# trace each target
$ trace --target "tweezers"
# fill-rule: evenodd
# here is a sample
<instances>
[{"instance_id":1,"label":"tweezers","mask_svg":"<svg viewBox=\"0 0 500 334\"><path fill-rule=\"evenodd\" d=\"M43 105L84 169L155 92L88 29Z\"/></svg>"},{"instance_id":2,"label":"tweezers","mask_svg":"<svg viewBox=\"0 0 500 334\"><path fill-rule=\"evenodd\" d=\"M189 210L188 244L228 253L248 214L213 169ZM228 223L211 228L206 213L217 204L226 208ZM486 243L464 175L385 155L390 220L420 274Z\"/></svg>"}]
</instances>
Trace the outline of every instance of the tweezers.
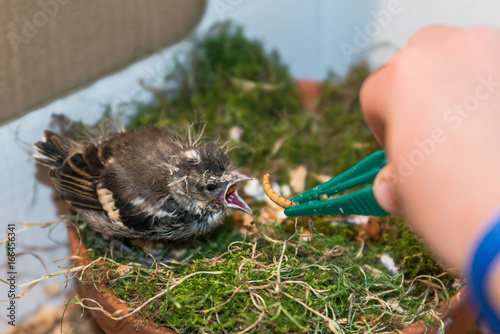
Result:
<instances>
[{"instance_id":1,"label":"tweezers","mask_svg":"<svg viewBox=\"0 0 500 334\"><path fill-rule=\"evenodd\" d=\"M324 183L317 186L291 199L292 202L298 204L285 209L284 213L288 216L310 216L333 215L352 215L385 216L389 214L381 208L375 199L373 191L373 183L376 176L386 164L386 158L385 151L381 150L370 155L366 158L346 171ZM366 185L372 185L341 196L330 198L334 195Z\"/></svg>"}]
</instances>

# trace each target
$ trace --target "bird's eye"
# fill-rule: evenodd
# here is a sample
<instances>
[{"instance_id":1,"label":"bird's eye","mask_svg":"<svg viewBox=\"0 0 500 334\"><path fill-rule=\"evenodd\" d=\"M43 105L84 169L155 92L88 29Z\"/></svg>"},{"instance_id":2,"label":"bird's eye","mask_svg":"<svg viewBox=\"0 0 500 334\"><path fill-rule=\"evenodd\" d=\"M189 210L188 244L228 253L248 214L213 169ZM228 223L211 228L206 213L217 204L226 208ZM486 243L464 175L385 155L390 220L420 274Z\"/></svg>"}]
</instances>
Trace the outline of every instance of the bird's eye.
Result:
<instances>
[{"instance_id":1,"label":"bird's eye","mask_svg":"<svg viewBox=\"0 0 500 334\"><path fill-rule=\"evenodd\" d=\"M212 183L211 184L207 184L206 187L207 190L210 191L214 191L217 187L217 185Z\"/></svg>"}]
</instances>

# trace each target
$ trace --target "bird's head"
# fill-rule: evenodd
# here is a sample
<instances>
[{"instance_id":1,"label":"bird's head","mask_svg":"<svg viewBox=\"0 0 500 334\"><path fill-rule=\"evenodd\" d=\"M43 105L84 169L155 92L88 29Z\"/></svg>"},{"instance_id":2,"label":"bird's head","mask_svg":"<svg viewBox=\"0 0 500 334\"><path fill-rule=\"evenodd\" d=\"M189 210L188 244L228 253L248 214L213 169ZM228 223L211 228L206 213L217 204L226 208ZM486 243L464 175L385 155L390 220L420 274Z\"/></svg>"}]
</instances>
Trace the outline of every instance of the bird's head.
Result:
<instances>
[{"instance_id":1,"label":"bird's head","mask_svg":"<svg viewBox=\"0 0 500 334\"><path fill-rule=\"evenodd\" d=\"M208 211L226 212L232 209L237 209L251 214L252 212L250 208L238 194L237 189L237 183L251 179L237 170L228 156L216 143L209 143L205 146L193 147L183 151L180 155L177 165L179 175L175 184L176 192L179 196L178 200L182 201L198 214L202 214Z\"/></svg>"}]
</instances>

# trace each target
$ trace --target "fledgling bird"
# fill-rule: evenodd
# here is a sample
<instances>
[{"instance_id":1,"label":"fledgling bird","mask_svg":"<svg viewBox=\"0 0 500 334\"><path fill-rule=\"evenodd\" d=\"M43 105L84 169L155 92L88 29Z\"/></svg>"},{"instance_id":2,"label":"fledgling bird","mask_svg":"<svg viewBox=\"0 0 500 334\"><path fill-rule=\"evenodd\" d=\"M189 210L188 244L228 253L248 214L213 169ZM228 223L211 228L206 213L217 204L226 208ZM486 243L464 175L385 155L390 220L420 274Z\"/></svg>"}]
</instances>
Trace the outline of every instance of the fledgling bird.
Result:
<instances>
[{"instance_id":1,"label":"fledgling bird","mask_svg":"<svg viewBox=\"0 0 500 334\"><path fill-rule=\"evenodd\" d=\"M237 183L251 179L237 170L224 150L213 142L199 146L199 136L196 140L186 139L173 130L166 128L162 129L150 126L119 133L77 141L62 137L47 129L41 141L34 144L36 162L51 168L50 177L67 202L85 219L91 228L101 233L107 238L181 239L204 234L221 224L225 216L234 208L250 213L251 209L237 193Z\"/></svg>"}]
</instances>

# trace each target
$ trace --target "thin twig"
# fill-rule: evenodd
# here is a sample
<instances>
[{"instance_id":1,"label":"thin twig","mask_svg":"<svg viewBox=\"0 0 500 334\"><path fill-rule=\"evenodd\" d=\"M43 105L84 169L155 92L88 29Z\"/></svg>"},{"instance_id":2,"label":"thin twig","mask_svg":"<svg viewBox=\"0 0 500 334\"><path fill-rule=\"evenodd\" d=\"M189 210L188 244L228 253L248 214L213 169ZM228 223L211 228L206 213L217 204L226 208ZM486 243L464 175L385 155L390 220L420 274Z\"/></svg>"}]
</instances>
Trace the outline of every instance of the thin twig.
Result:
<instances>
[{"instance_id":1,"label":"thin twig","mask_svg":"<svg viewBox=\"0 0 500 334\"><path fill-rule=\"evenodd\" d=\"M287 242L286 239L283 244L283 247L280 259L278 264L277 273L277 277L276 282L275 291L278 292L280 291L282 287L281 284L281 276L280 271L281 273L281 267L285 251Z\"/></svg>"},{"instance_id":2,"label":"thin twig","mask_svg":"<svg viewBox=\"0 0 500 334\"><path fill-rule=\"evenodd\" d=\"M243 334L249 331L257 325L263 320L265 312L261 312L258 318L254 323L243 330L236 333L239 334Z\"/></svg>"},{"instance_id":3,"label":"thin twig","mask_svg":"<svg viewBox=\"0 0 500 334\"><path fill-rule=\"evenodd\" d=\"M298 299L295 298L289 294L285 292L283 292L284 295L292 300L293 300L301 305L311 312L317 315L323 319L328 322L329 329L335 333L339 333L337 328L335 326L336 322L332 319L327 317L318 311L309 307L309 306Z\"/></svg>"},{"instance_id":4,"label":"thin twig","mask_svg":"<svg viewBox=\"0 0 500 334\"><path fill-rule=\"evenodd\" d=\"M196 310L195 312L205 313L205 314L222 306L230 302L234 297L246 283L241 285L234 290L232 294L227 300L222 303L215 306L209 309L205 310Z\"/></svg>"}]
</instances>

